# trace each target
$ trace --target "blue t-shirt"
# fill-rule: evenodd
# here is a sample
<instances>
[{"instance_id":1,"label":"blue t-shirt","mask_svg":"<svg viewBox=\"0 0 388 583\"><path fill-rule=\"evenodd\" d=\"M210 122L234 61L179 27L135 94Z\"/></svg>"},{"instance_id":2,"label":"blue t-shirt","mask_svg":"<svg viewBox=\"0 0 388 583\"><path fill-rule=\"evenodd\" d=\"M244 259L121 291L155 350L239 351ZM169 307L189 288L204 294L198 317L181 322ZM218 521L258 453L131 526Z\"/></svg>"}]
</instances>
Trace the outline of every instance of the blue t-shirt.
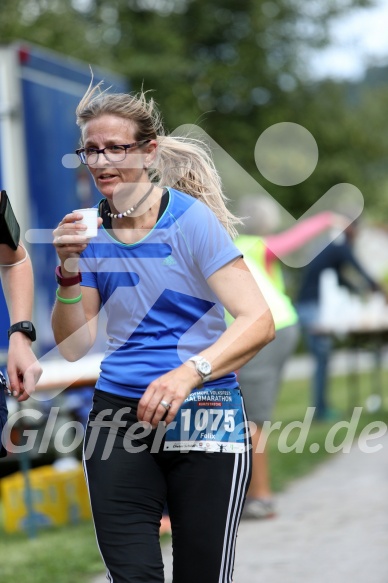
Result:
<instances>
[{"instance_id":1,"label":"blue t-shirt","mask_svg":"<svg viewBox=\"0 0 388 583\"><path fill-rule=\"evenodd\" d=\"M224 228L210 209L203 203L186 194L169 188L169 201L166 209L152 230L140 241L134 244L119 243L103 226L81 256L82 285L98 288L107 317L107 346L96 388L119 395L140 398L151 381L179 366L189 358L214 343L225 330L224 308L205 280L216 271L241 254ZM223 377L206 383L206 387L237 387L236 377L233 372Z\"/></svg>"}]
</instances>

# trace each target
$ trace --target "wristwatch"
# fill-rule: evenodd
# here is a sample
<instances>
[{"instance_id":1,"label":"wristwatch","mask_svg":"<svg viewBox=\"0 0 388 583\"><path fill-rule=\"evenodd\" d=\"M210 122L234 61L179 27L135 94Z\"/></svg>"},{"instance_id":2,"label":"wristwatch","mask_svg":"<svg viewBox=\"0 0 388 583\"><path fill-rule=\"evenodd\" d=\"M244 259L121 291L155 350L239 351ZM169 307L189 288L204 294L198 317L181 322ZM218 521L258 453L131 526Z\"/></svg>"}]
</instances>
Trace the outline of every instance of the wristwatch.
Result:
<instances>
[{"instance_id":1,"label":"wristwatch","mask_svg":"<svg viewBox=\"0 0 388 583\"><path fill-rule=\"evenodd\" d=\"M34 325L29 321L22 321L12 325L8 330L8 340L13 332L21 332L30 338L32 342L36 340L36 331Z\"/></svg>"},{"instance_id":2,"label":"wristwatch","mask_svg":"<svg viewBox=\"0 0 388 583\"><path fill-rule=\"evenodd\" d=\"M81 282L82 280L82 275L80 271L76 276L70 277L63 277L60 266L57 266L55 272L56 280L58 284L59 285L63 287L73 286L74 285Z\"/></svg>"},{"instance_id":3,"label":"wristwatch","mask_svg":"<svg viewBox=\"0 0 388 583\"><path fill-rule=\"evenodd\" d=\"M193 362L196 370L202 379L203 382L208 382L211 378L212 370L212 366L210 362L201 356L193 356L188 360Z\"/></svg>"}]
</instances>

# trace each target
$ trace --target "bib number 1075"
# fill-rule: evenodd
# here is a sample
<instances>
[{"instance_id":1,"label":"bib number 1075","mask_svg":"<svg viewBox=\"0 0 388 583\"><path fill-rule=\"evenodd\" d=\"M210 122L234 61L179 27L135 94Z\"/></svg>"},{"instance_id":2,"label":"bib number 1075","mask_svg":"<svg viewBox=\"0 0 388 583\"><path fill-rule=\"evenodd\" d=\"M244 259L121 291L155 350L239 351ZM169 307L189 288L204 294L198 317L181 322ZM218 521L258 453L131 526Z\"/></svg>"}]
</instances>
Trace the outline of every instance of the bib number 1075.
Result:
<instances>
[{"instance_id":1,"label":"bib number 1075","mask_svg":"<svg viewBox=\"0 0 388 583\"><path fill-rule=\"evenodd\" d=\"M179 450L183 452L193 450L210 452L237 453L245 451L245 431L247 427L244 420L241 394L239 389L216 389L194 391L183 404L175 418L167 427L164 450Z\"/></svg>"},{"instance_id":2,"label":"bib number 1075","mask_svg":"<svg viewBox=\"0 0 388 583\"><path fill-rule=\"evenodd\" d=\"M185 433L193 430L199 432L206 430L208 432L216 432L221 429L230 433L235 430L235 411L230 409L219 409L198 409L196 412L189 408L182 411L181 415L182 419L182 428Z\"/></svg>"}]
</instances>

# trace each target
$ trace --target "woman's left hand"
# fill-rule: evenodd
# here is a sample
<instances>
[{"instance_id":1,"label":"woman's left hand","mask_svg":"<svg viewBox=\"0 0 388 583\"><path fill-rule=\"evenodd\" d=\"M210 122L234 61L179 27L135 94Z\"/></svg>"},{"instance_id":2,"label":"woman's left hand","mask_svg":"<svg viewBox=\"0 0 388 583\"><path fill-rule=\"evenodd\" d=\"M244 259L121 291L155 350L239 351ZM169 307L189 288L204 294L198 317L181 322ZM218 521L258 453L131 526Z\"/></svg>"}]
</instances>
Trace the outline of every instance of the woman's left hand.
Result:
<instances>
[{"instance_id":1,"label":"woman's left hand","mask_svg":"<svg viewBox=\"0 0 388 583\"><path fill-rule=\"evenodd\" d=\"M12 334L10 338L7 367L7 370L10 383L10 387L12 394L19 402L27 400L34 391L37 383L42 373L42 369L37 359L30 346L30 341L24 335L18 334Z\"/></svg>"},{"instance_id":2,"label":"woman's left hand","mask_svg":"<svg viewBox=\"0 0 388 583\"><path fill-rule=\"evenodd\" d=\"M201 380L198 374L194 368L187 364L182 364L181 366L165 374L151 382L140 400L137 413L139 421L149 422L155 429L161 420L168 424L173 420L183 402L195 387L201 385Z\"/></svg>"}]
</instances>

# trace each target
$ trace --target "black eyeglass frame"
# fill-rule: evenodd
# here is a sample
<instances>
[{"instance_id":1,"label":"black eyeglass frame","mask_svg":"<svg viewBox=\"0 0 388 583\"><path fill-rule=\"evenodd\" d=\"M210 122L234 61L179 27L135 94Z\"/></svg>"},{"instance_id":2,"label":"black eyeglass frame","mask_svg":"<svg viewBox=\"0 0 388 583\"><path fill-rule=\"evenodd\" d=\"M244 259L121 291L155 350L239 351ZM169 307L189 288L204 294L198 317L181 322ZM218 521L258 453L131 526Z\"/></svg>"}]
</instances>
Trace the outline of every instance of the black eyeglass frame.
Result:
<instances>
[{"instance_id":1,"label":"black eyeglass frame","mask_svg":"<svg viewBox=\"0 0 388 583\"><path fill-rule=\"evenodd\" d=\"M130 144L114 144L105 147L101 149L93 148L82 148L75 150L75 152L79 158L82 164L88 165L85 155L85 150L90 150L97 155L96 162L90 164L95 164L98 160L98 155L103 154L109 162L114 162L118 160L111 160L108 155L105 154L105 150L115 147L120 147L125 149L124 157L121 161L125 159L127 149L132 149L130 148L138 147L150 142L152 140L150 139L134 142Z\"/></svg>"}]
</instances>

